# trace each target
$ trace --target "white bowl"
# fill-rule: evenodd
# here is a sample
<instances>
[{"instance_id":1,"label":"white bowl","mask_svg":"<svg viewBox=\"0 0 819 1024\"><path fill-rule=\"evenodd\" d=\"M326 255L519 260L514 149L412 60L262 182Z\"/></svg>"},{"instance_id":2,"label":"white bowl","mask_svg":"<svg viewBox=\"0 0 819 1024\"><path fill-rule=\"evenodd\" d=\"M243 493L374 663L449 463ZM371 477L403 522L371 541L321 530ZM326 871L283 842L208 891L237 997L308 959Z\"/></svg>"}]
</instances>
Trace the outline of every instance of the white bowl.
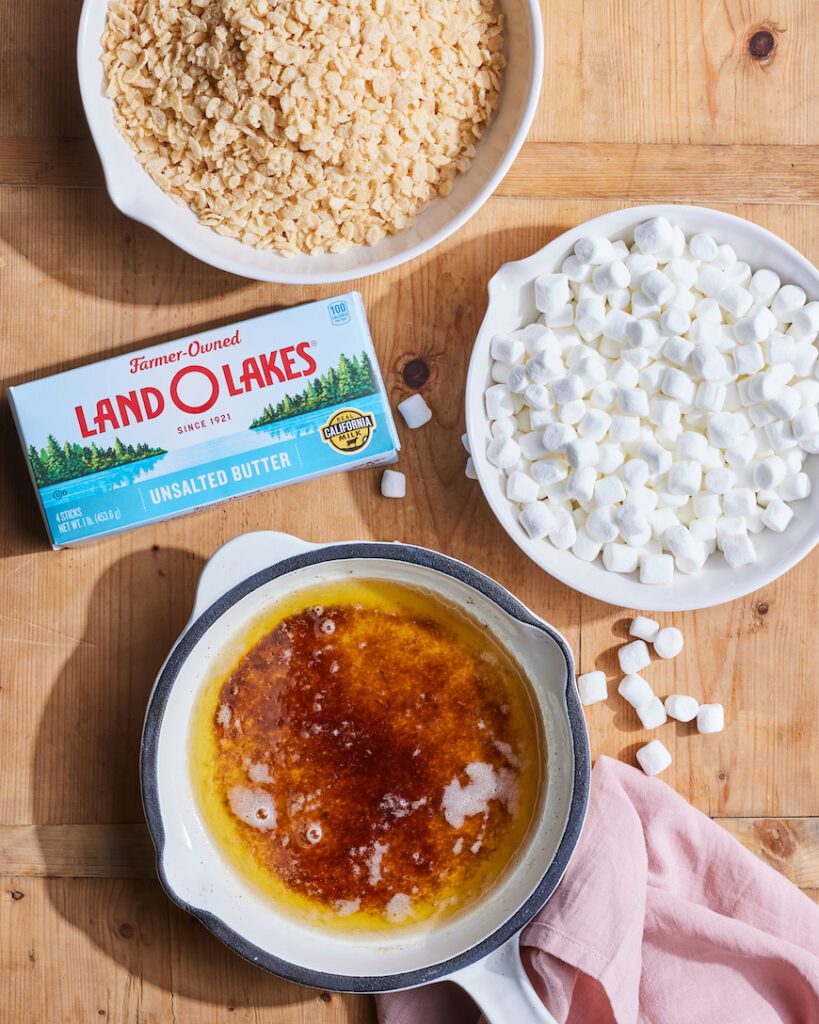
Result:
<instances>
[{"instance_id":1,"label":"white bowl","mask_svg":"<svg viewBox=\"0 0 819 1024\"><path fill-rule=\"evenodd\" d=\"M537 0L498 0L505 17L505 51L507 62L499 105L492 122L481 137L474 160L467 172L457 177L449 197L433 200L409 227L370 246L357 247L340 254L301 255L286 257L251 247L201 225L191 210L179 205L158 187L137 161L134 150L119 133L113 121L113 101L104 96L101 45L107 5L103 0L85 0L80 20L77 49L79 81L84 110L101 161L109 197L123 213L157 231L186 252L215 267L256 280L296 284L324 284L342 282L394 268L437 245L465 223L491 195L509 169L526 136L538 102L543 68L543 40L541 16Z\"/></svg>"},{"instance_id":2,"label":"white bowl","mask_svg":"<svg viewBox=\"0 0 819 1024\"><path fill-rule=\"evenodd\" d=\"M466 423L479 483L496 517L518 546L547 573L582 593L619 606L643 610L678 611L708 607L736 599L772 582L807 555L819 540L819 456L808 456L803 467L813 482L811 497L792 505L795 515L782 535L765 530L753 538L758 555L757 563L732 570L720 555L711 556L701 572L692 576L677 573L669 586L653 586L640 583L636 576L607 572L599 560L589 564L567 551L560 551L546 541L531 541L518 523L515 509L503 490L504 474L489 463L485 455L490 433L482 396L490 380L490 345L493 334L530 323L536 318L533 282L537 274L557 271L580 237L599 234L632 242L634 228L643 221L662 214L680 226L687 236L702 231L734 246L739 258L755 268L768 267L777 272L784 283L799 284L812 300L819 299L819 272L805 257L777 236L747 220L715 210L695 206L653 205L623 209L595 218L568 231L525 260L504 265L489 282L489 304L474 346L466 386Z\"/></svg>"}]
</instances>

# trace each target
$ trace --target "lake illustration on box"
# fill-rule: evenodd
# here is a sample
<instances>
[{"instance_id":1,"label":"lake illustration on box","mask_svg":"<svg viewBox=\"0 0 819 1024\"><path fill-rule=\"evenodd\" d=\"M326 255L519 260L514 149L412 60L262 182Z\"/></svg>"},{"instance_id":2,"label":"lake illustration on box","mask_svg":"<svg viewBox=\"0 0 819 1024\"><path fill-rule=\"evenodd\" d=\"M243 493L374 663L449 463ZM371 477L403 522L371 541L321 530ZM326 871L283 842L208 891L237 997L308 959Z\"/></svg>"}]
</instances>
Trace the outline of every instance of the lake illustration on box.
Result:
<instances>
[{"instance_id":1,"label":"lake illustration on box","mask_svg":"<svg viewBox=\"0 0 819 1024\"><path fill-rule=\"evenodd\" d=\"M181 471L199 469L205 473L211 463L233 456L255 454L259 456L270 454L271 448L288 445L292 456L294 452L302 473L310 473L313 469L309 461L303 460L298 441L309 439L314 442L309 446L314 449L316 436L333 411L325 407L309 412L152 456L39 488L44 507L64 506L68 502L104 492L115 491L136 484L160 482L165 477ZM355 408L364 413L378 414L383 409L380 394L371 394L354 400ZM316 464L315 470L319 471L326 467ZM318 441L322 448L327 446Z\"/></svg>"}]
</instances>

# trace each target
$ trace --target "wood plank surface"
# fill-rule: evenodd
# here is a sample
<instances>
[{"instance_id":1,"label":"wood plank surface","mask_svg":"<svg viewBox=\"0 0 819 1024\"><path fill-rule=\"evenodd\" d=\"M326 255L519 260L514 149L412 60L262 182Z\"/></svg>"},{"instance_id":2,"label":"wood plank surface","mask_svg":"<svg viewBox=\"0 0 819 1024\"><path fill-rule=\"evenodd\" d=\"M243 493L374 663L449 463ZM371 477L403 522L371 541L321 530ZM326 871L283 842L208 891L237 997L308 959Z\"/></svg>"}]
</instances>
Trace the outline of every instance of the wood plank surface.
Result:
<instances>
[{"instance_id":1,"label":"wood plank surface","mask_svg":"<svg viewBox=\"0 0 819 1024\"><path fill-rule=\"evenodd\" d=\"M402 503L380 498L377 470L346 474L243 500L76 550L52 553L45 538L4 395L0 415L2 522L0 553L0 1019L4 1024L258 1021L267 1024L358 1024L375 1019L370 999L315 993L276 980L242 962L164 896L153 875L153 855L142 821L137 772L141 720L154 675L187 617L201 565L219 544L249 529L277 528L317 540L360 538L413 540L473 563L508 587L565 633L583 670L600 666L612 677L628 611L594 602L549 579L527 562L493 519L477 485L464 477L462 394L470 348L484 310L486 283L502 262L522 258L573 224L626 204L659 201L695 202L738 213L780 234L815 262L819 259L819 71L815 62L819 25L813 0L543 0L546 50L542 99L529 140L497 194L466 227L433 252L390 273L348 285L362 290L388 391L395 402L411 392L401 373L409 359L424 359L431 372L422 389L435 417L421 432L401 431L408 495ZM255 313L331 294L339 288L281 287L245 281L208 268L118 213L107 198L79 103L73 55L80 0L0 5L0 382L3 386ZM672 617L687 637L683 655L649 670L661 694L678 688L726 704L726 731L704 738L686 725L667 725L662 735L675 758L665 780L815 899L819 892L819 720L815 713L819 638L819 554L815 552L781 580L728 606ZM628 707L616 698L587 710L593 752L630 760L646 736Z\"/></svg>"}]
</instances>

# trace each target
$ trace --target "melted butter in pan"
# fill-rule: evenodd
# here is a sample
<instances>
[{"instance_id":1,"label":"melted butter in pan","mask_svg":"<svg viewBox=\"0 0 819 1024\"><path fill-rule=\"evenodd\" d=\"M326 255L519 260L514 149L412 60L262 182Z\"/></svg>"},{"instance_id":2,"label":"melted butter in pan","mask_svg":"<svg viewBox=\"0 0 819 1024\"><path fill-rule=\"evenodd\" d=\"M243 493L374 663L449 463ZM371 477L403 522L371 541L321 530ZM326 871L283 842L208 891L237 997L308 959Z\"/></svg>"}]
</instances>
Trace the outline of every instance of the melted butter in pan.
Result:
<instances>
[{"instance_id":1,"label":"melted butter in pan","mask_svg":"<svg viewBox=\"0 0 819 1024\"><path fill-rule=\"evenodd\" d=\"M516 662L488 636L483 626L432 594L388 582L350 580L302 591L279 604L247 634L239 660L205 687L194 719L191 752L195 786L207 824L234 867L292 912L321 922L371 930L452 914L477 899L507 868L524 841L535 812L542 769L539 738L527 685Z\"/></svg>"}]
</instances>

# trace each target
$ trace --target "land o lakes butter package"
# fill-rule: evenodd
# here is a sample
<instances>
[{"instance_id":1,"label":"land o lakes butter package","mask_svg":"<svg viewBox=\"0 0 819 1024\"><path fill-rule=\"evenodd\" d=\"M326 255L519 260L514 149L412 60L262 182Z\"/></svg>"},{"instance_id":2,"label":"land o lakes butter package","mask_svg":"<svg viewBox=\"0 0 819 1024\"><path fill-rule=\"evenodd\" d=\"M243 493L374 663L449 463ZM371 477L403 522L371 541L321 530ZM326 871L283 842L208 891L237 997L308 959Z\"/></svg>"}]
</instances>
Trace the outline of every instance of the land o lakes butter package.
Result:
<instances>
[{"instance_id":1,"label":"land o lakes butter package","mask_svg":"<svg viewBox=\"0 0 819 1024\"><path fill-rule=\"evenodd\" d=\"M195 510L226 499L351 468L393 462L400 447L359 293L352 293L269 314L120 356L11 388L11 404L53 546L62 547Z\"/></svg>"}]
</instances>

